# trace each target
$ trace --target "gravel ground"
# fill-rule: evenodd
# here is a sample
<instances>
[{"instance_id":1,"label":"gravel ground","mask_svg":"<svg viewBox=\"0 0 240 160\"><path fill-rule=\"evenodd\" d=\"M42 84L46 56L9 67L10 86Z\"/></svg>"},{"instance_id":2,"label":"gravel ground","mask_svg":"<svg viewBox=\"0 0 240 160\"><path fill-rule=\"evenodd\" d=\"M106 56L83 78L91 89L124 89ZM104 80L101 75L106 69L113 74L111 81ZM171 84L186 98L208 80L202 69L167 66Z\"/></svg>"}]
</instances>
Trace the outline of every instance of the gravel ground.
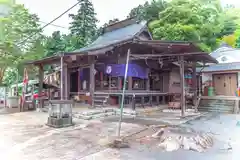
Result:
<instances>
[{"instance_id":1,"label":"gravel ground","mask_svg":"<svg viewBox=\"0 0 240 160\"><path fill-rule=\"evenodd\" d=\"M71 127L60 129L55 129L47 127L45 124L47 117L47 113L31 112L20 113L5 115L0 115L0 128L1 132L0 137L0 153L2 159L19 160L62 160L95 160L93 159L102 160L137 160L135 159L142 160L177 159L192 160L194 156L194 160L224 160L229 159L234 160L238 160L240 157L238 149L240 148L240 141L239 137L240 133L240 126L235 125L240 118L240 115L208 114L201 118L187 123L188 124L180 125L183 127L192 128L198 131L209 132L215 136L215 142L213 147L204 153L199 153L191 151L180 150L173 152L163 152L157 147L157 143L150 145L143 143L132 143L131 148L118 150L107 148L100 143L100 140L116 135L117 122L113 122L105 121L104 123L100 123L100 121L87 121L75 119L76 125ZM142 122L136 124L132 124L126 119L127 123L122 124L122 135L128 135L143 129ZM147 132L136 135L138 136L151 135L153 132ZM227 150L230 144L233 150Z\"/></svg>"}]
</instances>

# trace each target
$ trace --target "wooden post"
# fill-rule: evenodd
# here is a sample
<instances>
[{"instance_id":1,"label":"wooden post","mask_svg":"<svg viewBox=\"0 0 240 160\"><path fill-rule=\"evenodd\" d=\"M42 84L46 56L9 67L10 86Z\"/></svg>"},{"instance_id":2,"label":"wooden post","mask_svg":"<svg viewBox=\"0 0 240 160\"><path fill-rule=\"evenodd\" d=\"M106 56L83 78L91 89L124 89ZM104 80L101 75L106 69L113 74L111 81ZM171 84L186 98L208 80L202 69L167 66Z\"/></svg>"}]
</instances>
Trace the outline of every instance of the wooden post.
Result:
<instances>
[{"instance_id":1,"label":"wooden post","mask_svg":"<svg viewBox=\"0 0 240 160\"><path fill-rule=\"evenodd\" d=\"M136 106L135 99L135 93L132 97L132 110L135 110Z\"/></svg>"},{"instance_id":2,"label":"wooden post","mask_svg":"<svg viewBox=\"0 0 240 160\"><path fill-rule=\"evenodd\" d=\"M128 77L128 90L132 90L133 80L132 82L132 77Z\"/></svg>"},{"instance_id":3,"label":"wooden post","mask_svg":"<svg viewBox=\"0 0 240 160\"><path fill-rule=\"evenodd\" d=\"M164 94L162 97L162 102L161 100L162 104L166 104L166 96Z\"/></svg>"},{"instance_id":4,"label":"wooden post","mask_svg":"<svg viewBox=\"0 0 240 160\"><path fill-rule=\"evenodd\" d=\"M195 61L192 67L193 71L192 76L192 88L194 93L193 100L193 104L195 108L195 111L197 111L197 83L196 68L196 63Z\"/></svg>"},{"instance_id":5,"label":"wooden post","mask_svg":"<svg viewBox=\"0 0 240 160\"><path fill-rule=\"evenodd\" d=\"M69 96L69 86L70 82L69 84L70 77L70 73L69 75L68 70L67 64L64 64L64 99L67 100Z\"/></svg>"},{"instance_id":6,"label":"wooden post","mask_svg":"<svg viewBox=\"0 0 240 160\"><path fill-rule=\"evenodd\" d=\"M150 94L149 101L151 107L153 105L153 101L152 103L153 99L153 96L151 95Z\"/></svg>"},{"instance_id":7,"label":"wooden post","mask_svg":"<svg viewBox=\"0 0 240 160\"><path fill-rule=\"evenodd\" d=\"M144 109L145 100L145 97L143 96L141 96L141 105Z\"/></svg>"},{"instance_id":8,"label":"wooden post","mask_svg":"<svg viewBox=\"0 0 240 160\"><path fill-rule=\"evenodd\" d=\"M81 73L81 69L79 67L78 71L78 75L77 79L78 85L78 95L81 90L81 81L80 77Z\"/></svg>"},{"instance_id":9,"label":"wooden post","mask_svg":"<svg viewBox=\"0 0 240 160\"><path fill-rule=\"evenodd\" d=\"M43 85L44 73L43 66L41 65L39 65L39 85L38 94L39 104L39 108L43 108L43 104L44 106L42 96Z\"/></svg>"},{"instance_id":10,"label":"wooden post","mask_svg":"<svg viewBox=\"0 0 240 160\"><path fill-rule=\"evenodd\" d=\"M109 74L109 90L111 90L111 85L112 81L111 80L112 78Z\"/></svg>"},{"instance_id":11,"label":"wooden post","mask_svg":"<svg viewBox=\"0 0 240 160\"><path fill-rule=\"evenodd\" d=\"M150 90L150 80L148 75L148 78L146 80L146 90ZM149 76L150 70L151 69L147 69L147 72Z\"/></svg>"},{"instance_id":12,"label":"wooden post","mask_svg":"<svg viewBox=\"0 0 240 160\"><path fill-rule=\"evenodd\" d=\"M61 100L64 100L64 58L65 57L61 56L61 63L60 61L61 65L60 63L61 67L61 84L60 88L61 96Z\"/></svg>"},{"instance_id":13,"label":"wooden post","mask_svg":"<svg viewBox=\"0 0 240 160\"><path fill-rule=\"evenodd\" d=\"M118 90L122 90L122 81L121 77L118 77Z\"/></svg>"},{"instance_id":14,"label":"wooden post","mask_svg":"<svg viewBox=\"0 0 240 160\"><path fill-rule=\"evenodd\" d=\"M104 86L104 79L103 72L100 72L100 89L103 90Z\"/></svg>"},{"instance_id":15,"label":"wooden post","mask_svg":"<svg viewBox=\"0 0 240 160\"><path fill-rule=\"evenodd\" d=\"M91 105L92 103L92 107L94 107L94 99L95 85L95 66L93 62L91 62L90 69L90 93L92 101Z\"/></svg>"},{"instance_id":16,"label":"wooden post","mask_svg":"<svg viewBox=\"0 0 240 160\"><path fill-rule=\"evenodd\" d=\"M185 91L184 76L184 57L182 56L179 57L180 69L180 79L181 95L181 103L180 101L181 107L181 116L185 116Z\"/></svg>"},{"instance_id":17,"label":"wooden post","mask_svg":"<svg viewBox=\"0 0 240 160\"><path fill-rule=\"evenodd\" d=\"M160 96L157 95L156 98L157 105L159 105L160 101Z\"/></svg>"}]
</instances>

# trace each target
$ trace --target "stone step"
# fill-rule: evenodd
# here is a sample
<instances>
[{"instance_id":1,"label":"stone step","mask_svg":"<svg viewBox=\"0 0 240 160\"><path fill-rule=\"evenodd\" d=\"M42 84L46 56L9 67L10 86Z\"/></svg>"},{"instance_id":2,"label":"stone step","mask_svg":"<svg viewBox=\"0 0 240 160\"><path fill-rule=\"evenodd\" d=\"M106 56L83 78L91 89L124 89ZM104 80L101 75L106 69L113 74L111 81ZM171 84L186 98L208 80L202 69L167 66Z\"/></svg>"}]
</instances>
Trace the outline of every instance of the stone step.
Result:
<instances>
[{"instance_id":1,"label":"stone step","mask_svg":"<svg viewBox=\"0 0 240 160\"><path fill-rule=\"evenodd\" d=\"M206 100L204 99L200 101L198 109L200 111L216 112L229 113L233 113L234 108L235 104L235 101L231 100Z\"/></svg>"}]
</instances>

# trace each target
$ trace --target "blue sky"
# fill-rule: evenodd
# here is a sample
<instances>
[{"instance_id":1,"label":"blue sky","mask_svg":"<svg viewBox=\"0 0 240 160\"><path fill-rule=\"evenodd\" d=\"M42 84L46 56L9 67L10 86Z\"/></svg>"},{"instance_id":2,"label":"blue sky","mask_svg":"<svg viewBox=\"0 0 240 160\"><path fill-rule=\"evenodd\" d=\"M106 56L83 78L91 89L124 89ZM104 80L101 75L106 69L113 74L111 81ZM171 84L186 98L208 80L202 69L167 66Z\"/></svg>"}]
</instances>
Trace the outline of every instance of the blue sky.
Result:
<instances>
[{"instance_id":1,"label":"blue sky","mask_svg":"<svg viewBox=\"0 0 240 160\"><path fill-rule=\"evenodd\" d=\"M137 6L140 4L142 4L148 0L92 0L95 10L97 14L97 17L99 21L99 25L103 24L109 20L115 18L124 19L132 8ZM76 0L16 0L17 3L25 4L23 5L30 10L30 12L38 14L39 18L43 23L42 24L43 26L45 21L45 23L49 22L58 16L63 12L72 6L78 1ZM50 35L54 31L59 30L64 33L68 33L68 25L71 20L68 18L68 14L67 14L62 17L53 23L55 25L51 25L47 27L44 31L45 34ZM224 4L228 3L229 4L235 4L236 6L240 6L240 0L222 0L223 5ZM77 9L77 7L72 10L68 13L76 13Z\"/></svg>"}]
</instances>

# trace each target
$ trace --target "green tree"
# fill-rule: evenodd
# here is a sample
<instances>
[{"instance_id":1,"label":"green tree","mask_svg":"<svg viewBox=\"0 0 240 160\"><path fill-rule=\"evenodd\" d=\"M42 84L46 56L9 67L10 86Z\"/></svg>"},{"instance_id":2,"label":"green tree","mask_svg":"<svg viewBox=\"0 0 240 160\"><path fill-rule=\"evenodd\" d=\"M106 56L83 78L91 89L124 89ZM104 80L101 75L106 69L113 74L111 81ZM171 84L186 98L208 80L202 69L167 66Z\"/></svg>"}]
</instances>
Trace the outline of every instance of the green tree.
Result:
<instances>
[{"instance_id":1,"label":"green tree","mask_svg":"<svg viewBox=\"0 0 240 160\"><path fill-rule=\"evenodd\" d=\"M19 67L19 70L23 67L22 64L25 60L33 60L40 57L38 55L44 53L39 51L40 47L42 51L42 46L40 38L42 37L41 34L40 25L38 22L39 20L37 16L33 14L30 14L28 10L22 5L18 5L12 4L9 14L5 17L0 18L0 28L1 32L0 45L0 57L1 55L0 64L0 83L3 83L3 78L5 74L6 69ZM29 36L33 34L34 32L34 36Z\"/></svg>"},{"instance_id":2,"label":"green tree","mask_svg":"<svg viewBox=\"0 0 240 160\"><path fill-rule=\"evenodd\" d=\"M97 25L96 24L98 21L96 17L96 14L94 10L93 4L88 0L78 0L81 1L80 6L80 7L78 10L77 14L70 14L69 16L72 20L72 22L70 24L70 30L72 35L78 36L82 37L85 44L89 44L96 36L97 29Z\"/></svg>"},{"instance_id":3,"label":"green tree","mask_svg":"<svg viewBox=\"0 0 240 160\"><path fill-rule=\"evenodd\" d=\"M46 37L44 41L44 47L45 57L53 56L54 55L60 52L71 51L78 49L84 46L84 44L83 40L80 36L74 35L68 34L70 35L61 34L60 31L56 31L52 33L52 36Z\"/></svg>"},{"instance_id":4,"label":"green tree","mask_svg":"<svg viewBox=\"0 0 240 160\"><path fill-rule=\"evenodd\" d=\"M164 0L153 0L149 3L150 2L146 2L144 5L140 5L132 9L129 14L128 17L136 17L141 20L147 20L147 21L151 20L155 20L159 18L159 12L165 9L167 5L167 2Z\"/></svg>"},{"instance_id":5,"label":"green tree","mask_svg":"<svg viewBox=\"0 0 240 160\"><path fill-rule=\"evenodd\" d=\"M217 47L217 43L216 40L219 35L224 28L223 13L220 2L217 0L207 1L209 0L172 0L167 6L164 10L159 13L159 19L151 22L149 25L150 29L153 34L154 39L163 40L174 40L193 41L198 43L200 47L204 50L209 51Z\"/></svg>"}]
</instances>

